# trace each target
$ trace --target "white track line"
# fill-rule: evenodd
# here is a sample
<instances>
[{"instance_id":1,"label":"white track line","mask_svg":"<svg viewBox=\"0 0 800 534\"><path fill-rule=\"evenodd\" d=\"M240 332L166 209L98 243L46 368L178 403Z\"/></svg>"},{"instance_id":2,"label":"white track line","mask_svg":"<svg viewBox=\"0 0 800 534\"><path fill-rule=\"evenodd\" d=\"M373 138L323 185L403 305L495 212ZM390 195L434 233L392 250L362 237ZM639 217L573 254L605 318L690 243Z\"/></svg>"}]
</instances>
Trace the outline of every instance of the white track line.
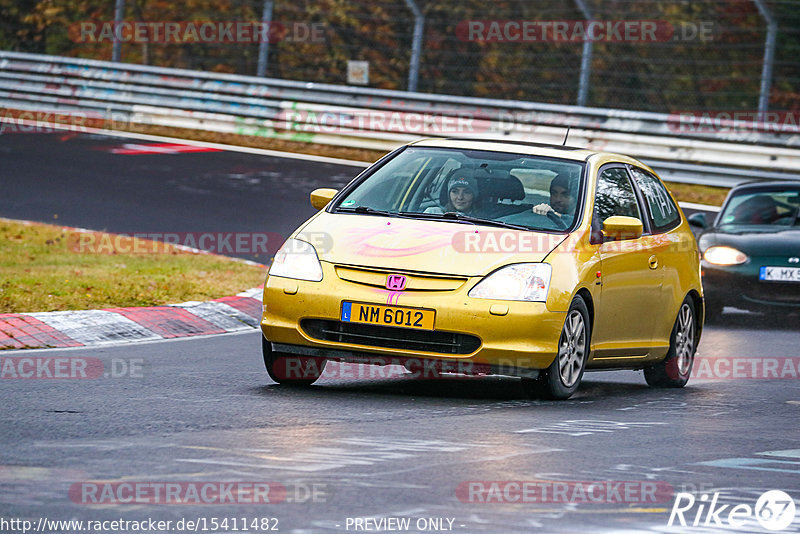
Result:
<instances>
[{"instance_id":1,"label":"white track line","mask_svg":"<svg viewBox=\"0 0 800 534\"><path fill-rule=\"evenodd\" d=\"M720 206L715 206L695 203L689 202L679 202L679 205L683 208L693 209L707 211L715 212L719 212L721 208Z\"/></svg>"},{"instance_id":2,"label":"white track line","mask_svg":"<svg viewBox=\"0 0 800 534\"><path fill-rule=\"evenodd\" d=\"M46 354L56 351L80 351L95 350L106 351L109 349L128 346L138 346L146 344L167 343L183 342L195 340L201 340L205 338L224 336L251 335L255 337L256 333L260 334L260 328L253 328L248 330L241 330L216 334L199 335L170 338L120 341L113 343L88 345L76 347L56 347L42 348L20 349L6 349L0 350L0 357L13 356L26 356L42 352Z\"/></svg>"}]
</instances>

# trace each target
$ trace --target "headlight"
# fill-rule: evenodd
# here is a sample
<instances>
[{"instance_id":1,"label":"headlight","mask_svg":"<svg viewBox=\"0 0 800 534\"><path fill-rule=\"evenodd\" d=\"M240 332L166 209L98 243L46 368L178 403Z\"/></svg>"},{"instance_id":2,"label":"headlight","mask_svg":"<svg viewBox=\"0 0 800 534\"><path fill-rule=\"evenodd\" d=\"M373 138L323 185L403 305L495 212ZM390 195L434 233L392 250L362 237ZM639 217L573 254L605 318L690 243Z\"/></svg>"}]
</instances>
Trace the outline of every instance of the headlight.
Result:
<instances>
[{"instance_id":1,"label":"headlight","mask_svg":"<svg viewBox=\"0 0 800 534\"><path fill-rule=\"evenodd\" d=\"M522 301L534 301L545 302L547 295L551 277L551 265L543 263L524 263L507 266L496 271L485 278L469 291L468 296L475 298Z\"/></svg>"},{"instance_id":2,"label":"headlight","mask_svg":"<svg viewBox=\"0 0 800 534\"><path fill-rule=\"evenodd\" d=\"M289 238L282 246L276 254L269 270L269 275L294 279L314 281L321 281L323 277L321 265L313 246L305 241Z\"/></svg>"},{"instance_id":3,"label":"headlight","mask_svg":"<svg viewBox=\"0 0 800 534\"><path fill-rule=\"evenodd\" d=\"M703 253L703 258L708 262L716 265L725 266L742 264L748 260L747 255L734 248L726 246L711 246Z\"/></svg>"}]
</instances>

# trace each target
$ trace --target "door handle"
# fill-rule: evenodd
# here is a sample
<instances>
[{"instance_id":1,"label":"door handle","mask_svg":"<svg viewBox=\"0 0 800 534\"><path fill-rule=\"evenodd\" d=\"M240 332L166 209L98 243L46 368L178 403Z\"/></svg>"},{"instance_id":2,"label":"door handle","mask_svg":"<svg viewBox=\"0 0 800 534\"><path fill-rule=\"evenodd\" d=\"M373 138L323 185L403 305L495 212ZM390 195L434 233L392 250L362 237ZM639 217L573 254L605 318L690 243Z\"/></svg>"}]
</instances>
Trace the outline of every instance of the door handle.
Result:
<instances>
[{"instance_id":1,"label":"door handle","mask_svg":"<svg viewBox=\"0 0 800 534\"><path fill-rule=\"evenodd\" d=\"M656 269L658 266L658 259L655 255L651 255L649 259L649 265L650 269Z\"/></svg>"}]
</instances>

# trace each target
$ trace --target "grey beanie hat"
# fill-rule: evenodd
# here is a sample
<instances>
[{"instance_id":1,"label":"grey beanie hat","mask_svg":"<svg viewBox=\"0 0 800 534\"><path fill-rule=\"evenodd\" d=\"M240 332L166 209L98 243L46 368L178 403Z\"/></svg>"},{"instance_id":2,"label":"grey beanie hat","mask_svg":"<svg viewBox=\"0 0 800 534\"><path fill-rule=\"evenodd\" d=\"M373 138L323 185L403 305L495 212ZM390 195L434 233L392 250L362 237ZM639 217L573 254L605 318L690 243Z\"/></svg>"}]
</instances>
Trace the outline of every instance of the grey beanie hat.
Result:
<instances>
[{"instance_id":1,"label":"grey beanie hat","mask_svg":"<svg viewBox=\"0 0 800 534\"><path fill-rule=\"evenodd\" d=\"M467 171L456 171L450 179L448 186L448 193L450 193L454 187L467 187L472 193L476 198L478 195L477 180Z\"/></svg>"}]
</instances>

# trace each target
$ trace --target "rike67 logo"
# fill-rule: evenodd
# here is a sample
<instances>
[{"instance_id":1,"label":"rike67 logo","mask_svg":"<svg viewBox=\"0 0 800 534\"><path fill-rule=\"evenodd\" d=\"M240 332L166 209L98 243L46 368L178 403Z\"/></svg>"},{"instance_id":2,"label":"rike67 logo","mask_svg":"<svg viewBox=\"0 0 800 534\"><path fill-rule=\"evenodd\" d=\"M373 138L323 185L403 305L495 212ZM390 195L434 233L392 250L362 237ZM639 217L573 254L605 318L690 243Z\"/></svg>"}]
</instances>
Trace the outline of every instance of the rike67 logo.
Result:
<instances>
[{"instance_id":1,"label":"rike67 logo","mask_svg":"<svg viewBox=\"0 0 800 534\"><path fill-rule=\"evenodd\" d=\"M680 492L676 495L667 526L675 524L682 526L704 527L743 528L749 529L756 526L756 521L762 528L772 531L784 530L791 525L795 518L796 509L794 501L790 495L780 490L770 490L759 496L754 506L744 503L731 503L723 504L719 502L720 493L716 492L710 496L704 493L697 498L691 493Z\"/></svg>"}]
</instances>

